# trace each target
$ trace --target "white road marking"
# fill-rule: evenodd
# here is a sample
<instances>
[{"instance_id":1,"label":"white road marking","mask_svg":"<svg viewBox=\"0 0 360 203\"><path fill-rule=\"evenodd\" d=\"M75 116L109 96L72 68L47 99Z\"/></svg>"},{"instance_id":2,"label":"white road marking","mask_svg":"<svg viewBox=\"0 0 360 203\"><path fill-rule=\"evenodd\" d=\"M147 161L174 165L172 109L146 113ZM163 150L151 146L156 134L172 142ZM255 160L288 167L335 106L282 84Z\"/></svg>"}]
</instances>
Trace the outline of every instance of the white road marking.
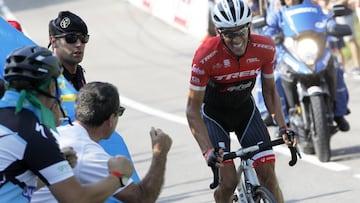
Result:
<instances>
[{"instance_id":1,"label":"white road marking","mask_svg":"<svg viewBox=\"0 0 360 203\"><path fill-rule=\"evenodd\" d=\"M315 165L334 171L341 171L350 170L351 168L345 165L336 163L337 162L320 162L316 156L308 155L301 153L302 159L297 160L300 161L305 161L314 165ZM290 157L290 153L288 148L286 147L274 147L274 151L288 156Z\"/></svg>"},{"instance_id":2,"label":"white road marking","mask_svg":"<svg viewBox=\"0 0 360 203\"><path fill-rule=\"evenodd\" d=\"M123 96L121 96L120 101L121 99L121 103L127 106L143 112L154 116L158 117L181 124L186 125L188 124L186 118L167 113L160 110L155 109L135 101ZM307 155L302 153L302 155L301 153L302 159L298 161L305 161L314 165L334 171L339 171L350 170L350 167L334 162L328 162L324 163L319 161L318 160L316 156ZM275 151L290 157L290 155L289 150L285 147L275 147L274 150ZM237 139L234 134L231 134L231 139L235 141L237 141Z\"/></svg>"},{"instance_id":3,"label":"white road marking","mask_svg":"<svg viewBox=\"0 0 360 203\"><path fill-rule=\"evenodd\" d=\"M123 96L120 96L120 102L126 106L127 106L137 110L154 116L162 118L166 120L173 121L173 122L181 124L186 125L188 124L186 118L178 116L159 110L155 109L140 103Z\"/></svg>"},{"instance_id":4,"label":"white road marking","mask_svg":"<svg viewBox=\"0 0 360 203\"><path fill-rule=\"evenodd\" d=\"M0 15L4 17L5 20L13 20L18 21L17 19L3 1L4 0L0 0ZM23 26L22 28L22 32L27 36L28 36L28 34L26 30L25 30ZM21 26L21 22L19 22L20 24Z\"/></svg>"},{"instance_id":5,"label":"white road marking","mask_svg":"<svg viewBox=\"0 0 360 203\"><path fill-rule=\"evenodd\" d=\"M0 0L0 7L2 15L6 18L4 19L9 19L16 20L15 16L12 13L8 8L3 1L4 0Z\"/></svg>"}]
</instances>

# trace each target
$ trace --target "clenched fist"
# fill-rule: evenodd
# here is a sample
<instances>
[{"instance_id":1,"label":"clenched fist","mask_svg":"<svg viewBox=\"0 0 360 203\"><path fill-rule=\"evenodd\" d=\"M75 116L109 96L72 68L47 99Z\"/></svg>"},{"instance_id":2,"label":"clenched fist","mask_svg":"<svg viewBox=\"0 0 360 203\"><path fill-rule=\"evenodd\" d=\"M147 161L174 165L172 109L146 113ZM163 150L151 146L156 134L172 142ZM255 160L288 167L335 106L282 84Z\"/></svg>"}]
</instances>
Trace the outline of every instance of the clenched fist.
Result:
<instances>
[{"instance_id":1,"label":"clenched fist","mask_svg":"<svg viewBox=\"0 0 360 203\"><path fill-rule=\"evenodd\" d=\"M150 131L150 135L152 143L152 147L153 155L156 156L166 156L170 149L172 144L172 139L165 133L160 129L155 129L153 126Z\"/></svg>"}]
</instances>

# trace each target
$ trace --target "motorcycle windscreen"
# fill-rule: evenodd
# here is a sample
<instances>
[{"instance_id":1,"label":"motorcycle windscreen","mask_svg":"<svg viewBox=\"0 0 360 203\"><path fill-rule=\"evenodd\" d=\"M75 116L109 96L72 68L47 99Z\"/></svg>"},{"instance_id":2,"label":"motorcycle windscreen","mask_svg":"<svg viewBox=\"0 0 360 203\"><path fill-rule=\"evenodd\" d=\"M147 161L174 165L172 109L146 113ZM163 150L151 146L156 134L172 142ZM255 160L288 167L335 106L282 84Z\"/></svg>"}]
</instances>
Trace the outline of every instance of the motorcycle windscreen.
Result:
<instances>
[{"instance_id":1,"label":"motorcycle windscreen","mask_svg":"<svg viewBox=\"0 0 360 203\"><path fill-rule=\"evenodd\" d=\"M320 7L316 5L308 3L304 3L286 8L284 8L282 17L283 19L283 32L285 37L293 37L298 35L299 33L304 32L312 31L322 33L326 32L326 17L323 13Z\"/></svg>"}]
</instances>

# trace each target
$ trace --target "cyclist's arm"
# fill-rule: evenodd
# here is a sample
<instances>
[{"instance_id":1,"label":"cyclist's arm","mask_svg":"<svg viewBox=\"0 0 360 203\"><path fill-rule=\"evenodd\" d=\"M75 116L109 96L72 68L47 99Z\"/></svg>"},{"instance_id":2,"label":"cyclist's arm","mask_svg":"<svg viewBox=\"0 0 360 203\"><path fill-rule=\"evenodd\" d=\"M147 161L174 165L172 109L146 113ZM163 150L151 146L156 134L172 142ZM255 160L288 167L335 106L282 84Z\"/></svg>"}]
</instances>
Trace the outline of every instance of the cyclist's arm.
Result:
<instances>
[{"instance_id":1,"label":"cyclist's arm","mask_svg":"<svg viewBox=\"0 0 360 203\"><path fill-rule=\"evenodd\" d=\"M213 148L210 140L208 134L205 124L201 116L200 112L201 106L203 102L205 91L201 90L202 91L198 91L191 89L190 89L187 102L186 113L187 118L190 129L198 144L199 145L202 152L203 153L212 148Z\"/></svg>"},{"instance_id":2,"label":"cyclist's arm","mask_svg":"<svg viewBox=\"0 0 360 203\"><path fill-rule=\"evenodd\" d=\"M261 53L263 61L261 72L262 75L261 80L262 88L262 92L265 104L270 115L274 118L276 122L279 127L285 127L286 125L285 119L283 113L279 95L276 89L274 78L274 73L275 53L275 46L274 42L269 39L267 39L266 44L273 47L273 49L269 49L265 50Z\"/></svg>"},{"instance_id":3,"label":"cyclist's arm","mask_svg":"<svg viewBox=\"0 0 360 203\"><path fill-rule=\"evenodd\" d=\"M275 120L278 126L282 127L286 126L286 124L283 113L279 96L275 86L274 78L272 77L261 77L262 79L262 93L264 98L265 104L268 110Z\"/></svg>"}]
</instances>

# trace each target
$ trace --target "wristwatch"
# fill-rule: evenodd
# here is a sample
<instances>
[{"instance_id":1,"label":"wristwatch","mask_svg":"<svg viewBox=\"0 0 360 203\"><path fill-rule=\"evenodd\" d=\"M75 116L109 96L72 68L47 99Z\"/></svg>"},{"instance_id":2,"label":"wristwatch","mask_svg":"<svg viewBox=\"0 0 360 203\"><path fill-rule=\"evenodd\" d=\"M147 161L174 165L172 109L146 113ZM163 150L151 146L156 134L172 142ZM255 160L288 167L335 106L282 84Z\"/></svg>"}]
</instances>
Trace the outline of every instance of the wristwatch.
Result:
<instances>
[{"instance_id":1,"label":"wristwatch","mask_svg":"<svg viewBox=\"0 0 360 203\"><path fill-rule=\"evenodd\" d=\"M127 185L128 181L129 181L129 177L128 177L124 175L122 175L119 179L121 186L122 187L126 185Z\"/></svg>"},{"instance_id":2,"label":"wristwatch","mask_svg":"<svg viewBox=\"0 0 360 203\"><path fill-rule=\"evenodd\" d=\"M128 181L129 181L129 177L128 177L124 175L119 172L115 171L111 171L110 174L111 174L118 178L121 186L122 187L126 185L127 185Z\"/></svg>"}]
</instances>

